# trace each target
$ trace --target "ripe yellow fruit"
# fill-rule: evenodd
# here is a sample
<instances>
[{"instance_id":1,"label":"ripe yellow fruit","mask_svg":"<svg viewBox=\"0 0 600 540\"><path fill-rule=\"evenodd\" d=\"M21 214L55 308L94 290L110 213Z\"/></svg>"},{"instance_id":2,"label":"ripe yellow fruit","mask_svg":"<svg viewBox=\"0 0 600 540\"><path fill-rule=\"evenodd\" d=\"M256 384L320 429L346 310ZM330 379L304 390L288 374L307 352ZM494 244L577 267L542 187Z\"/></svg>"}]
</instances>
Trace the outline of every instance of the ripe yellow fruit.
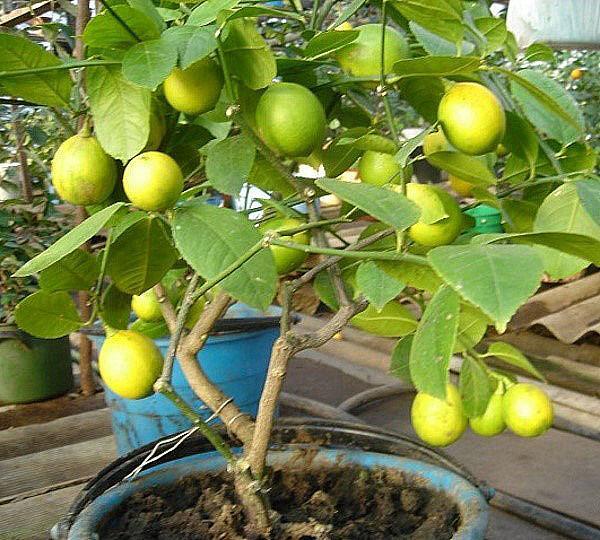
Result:
<instances>
[{"instance_id":1,"label":"ripe yellow fruit","mask_svg":"<svg viewBox=\"0 0 600 540\"><path fill-rule=\"evenodd\" d=\"M150 117L150 129L147 143L142 152L157 150L160 146L162 140L166 133L166 123L163 115L158 110L152 110Z\"/></svg>"},{"instance_id":2,"label":"ripe yellow fruit","mask_svg":"<svg viewBox=\"0 0 600 540\"><path fill-rule=\"evenodd\" d=\"M472 431L479 435L488 437L495 436L503 432L506 426L503 417L503 395L500 393L494 393L491 397L484 413L481 416L469 418L469 423Z\"/></svg>"},{"instance_id":3,"label":"ripe yellow fruit","mask_svg":"<svg viewBox=\"0 0 600 540\"><path fill-rule=\"evenodd\" d=\"M391 182L396 183L401 180L402 170L400 166L393 155L385 153L373 151L366 151L359 161L358 166L359 176L362 182L378 186Z\"/></svg>"},{"instance_id":4,"label":"ripe yellow fruit","mask_svg":"<svg viewBox=\"0 0 600 540\"><path fill-rule=\"evenodd\" d=\"M350 22L346 21L335 27L335 30L340 31L344 31L353 30L353 26Z\"/></svg>"},{"instance_id":5,"label":"ripe yellow fruit","mask_svg":"<svg viewBox=\"0 0 600 540\"><path fill-rule=\"evenodd\" d=\"M358 38L347 46L336 52L336 57L342 69L354 77L367 77L379 79L381 70L381 48L382 28L380 24L366 24L355 28L360 32ZM384 75L393 73L394 62L410 57L410 49L408 43L401 33L393 28L386 26L385 32ZM376 86L377 82L373 82L370 86Z\"/></svg>"},{"instance_id":6,"label":"ripe yellow fruit","mask_svg":"<svg viewBox=\"0 0 600 540\"><path fill-rule=\"evenodd\" d=\"M474 186L470 183L452 175L449 175L449 183L452 189L459 195L464 197L468 197L472 195L472 191Z\"/></svg>"},{"instance_id":7,"label":"ripe yellow fruit","mask_svg":"<svg viewBox=\"0 0 600 540\"><path fill-rule=\"evenodd\" d=\"M424 138L422 147L424 155L427 156L436 152L449 151L453 150L451 146L445 136L442 130L438 130L428 134Z\"/></svg>"},{"instance_id":8,"label":"ripe yellow fruit","mask_svg":"<svg viewBox=\"0 0 600 540\"><path fill-rule=\"evenodd\" d=\"M161 373L163 362L162 355L152 339L138 332L131 330L119 330L105 340L100 352L98 362L101 378L109 389L123 398L132 399L139 399L147 397L153 393L153 385Z\"/></svg>"},{"instance_id":9,"label":"ripe yellow fruit","mask_svg":"<svg viewBox=\"0 0 600 540\"><path fill-rule=\"evenodd\" d=\"M148 322L152 322L159 321L163 318L161 308L156 295L153 289L150 289L138 295L133 295L131 301L131 307L137 317L142 320Z\"/></svg>"},{"instance_id":10,"label":"ripe yellow fruit","mask_svg":"<svg viewBox=\"0 0 600 540\"><path fill-rule=\"evenodd\" d=\"M177 163L168 155L160 152L153 151L140 154L131 160L126 167L123 176L123 187L128 198L138 208L149 211L161 211L172 207L178 199L183 189L183 174Z\"/></svg>"},{"instance_id":11,"label":"ripe yellow fruit","mask_svg":"<svg viewBox=\"0 0 600 540\"><path fill-rule=\"evenodd\" d=\"M582 79L584 72L581 68L576 68L572 70L570 74L571 79L576 80Z\"/></svg>"},{"instance_id":12,"label":"ripe yellow fruit","mask_svg":"<svg viewBox=\"0 0 600 540\"><path fill-rule=\"evenodd\" d=\"M425 223L422 218L408 229L409 235L413 241L424 246L432 247L449 244L454 241L460 232L462 224L462 215L458 204L453 197L438 187L411 182L406 185L407 197L420 207L422 212L432 208L440 203L448 216L432 224Z\"/></svg>"},{"instance_id":13,"label":"ripe yellow fruit","mask_svg":"<svg viewBox=\"0 0 600 540\"><path fill-rule=\"evenodd\" d=\"M169 104L178 111L191 115L199 115L214 109L219 99L224 83L223 75L220 68L215 61L207 56L185 69L175 68L164 82L163 88L165 97Z\"/></svg>"},{"instance_id":14,"label":"ripe yellow fruit","mask_svg":"<svg viewBox=\"0 0 600 540\"><path fill-rule=\"evenodd\" d=\"M506 120L504 110L499 100L491 91L481 84L469 82L462 82L454 85L447 91L440 102L438 110L438 118L447 139L457 150L470 155L481 155L495 150L504 136Z\"/></svg>"},{"instance_id":15,"label":"ripe yellow fruit","mask_svg":"<svg viewBox=\"0 0 600 540\"><path fill-rule=\"evenodd\" d=\"M301 157L310 155L315 149L320 148L325 134L326 124L326 116L322 105L315 95L306 88L298 84L281 82L270 86L260 98L257 105L255 118L258 131L265 143L281 154L288 157Z\"/></svg>"},{"instance_id":16,"label":"ripe yellow fruit","mask_svg":"<svg viewBox=\"0 0 600 540\"><path fill-rule=\"evenodd\" d=\"M417 393L411 408L411 423L418 436L425 442L433 446L444 447L456 442L465 431L467 424L467 418L464 412L461 398L458 389L453 385L449 383L446 388L446 399L443 400L422 392Z\"/></svg>"},{"instance_id":17,"label":"ripe yellow fruit","mask_svg":"<svg viewBox=\"0 0 600 540\"><path fill-rule=\"evenodd\" d=\"M298 250L281 246L271 245L270 249L275 260L276 270L279 275L285 275L300 267L308 256L308 254ZM278 231L295 228L304 225L304 222L291 218L276 218L259 225L259 230L264 233L271 230ZM284 236L281 239L306 245L310 243L310 233L307 231L301 231L290 237Z\"/></svg>"},{"instance_id":18,"label":"ripe yellow fruit","mask_svg":"<svg viewBox=\"0 0 600 540\"><path fill-rule=\"evenodd\" d=\"M541 435L551 427L553 420L553 408L551 400L542 390L531 384L522 383L511 386L507 391L503 398L503 417L505 422L509 429L519 436L526 437L533 437Z\"/></svg>"},{"instance_id":19,"label":"ripe yellow fruit","mask_svg":"<svg viewBox=\"0 0 600 540\"><path fill-rule=\"evenodd\" d=\"M98 204L105 200L113 191L117 177L117 170L116 163L103 149L95 137L81 134L77 134L64 141L60 146L54 156L51 167L52 182L58 194L63 200L76 205L91 205Z\"/></svg>"}]
</instances>

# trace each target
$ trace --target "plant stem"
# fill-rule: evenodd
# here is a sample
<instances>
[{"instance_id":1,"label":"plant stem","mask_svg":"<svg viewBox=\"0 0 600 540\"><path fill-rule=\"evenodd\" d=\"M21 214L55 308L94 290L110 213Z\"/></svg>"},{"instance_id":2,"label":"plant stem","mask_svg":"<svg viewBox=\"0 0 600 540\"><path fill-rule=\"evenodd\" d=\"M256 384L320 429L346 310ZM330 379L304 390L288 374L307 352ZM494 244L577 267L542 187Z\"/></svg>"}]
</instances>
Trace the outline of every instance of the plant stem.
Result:
<instances>
[{"instance_id":1,"label":"plant stem","mask_svg":"<svg viewBox=\"0 0 600 540\"><path fill-rule=\"evenodd\" d=\"M121 65L121 61L105 60L84 60L80 61L76 61L52 66L6 71L0 71L0 78L6 78L50 72L64 70L66 70L96 66Z\"/></svg>"},{"instance_id":2,"label":"plant stem","mask_svg":"<svg viewBox=\"0 0 600 540\"><path fill-rule=\"evenodd\" d=\"M404 253L379 251L367 251L343 250L332 248L324 248L292 242L289 242L279 238L274 238L271 242L272 245L276 245L293 249L307 253L313 253L337 256L348 258L364 259L383 260L395 260L397 261L404 260L427 266L430 264L425 257L408 253Z\"/></svg>"},{"instance_id":3,"label":"plant stem","mask_svg":"<svg viewBox=\"0 0 600 540\"><path fill-rule=\"evenodd\" d=\"M219 34L217 38L217 45L218 43L217 53L223 72L228 100L231 104L237 100L235 89L228 66L226 57L223 48L223 44Z\"/></svg>"},{"instance_id":4,"label":"plant stem","mask_svg":"<svg viewBox=\"0 0 600 540\"><path fill-rule=\"evenodd\" d=\"M225 459L229 463L234 463L235 457L230 447L216 430L215 430L200 417L181 397L168 382L163 381L157 384L156 391L168 398L183 414L187 418L197 427L201 433Z\"/></svg>"},{"instance_id":5,"label":"plant stem","mask_svg":"<svg viewBox=\"0 0 600 540\"><path fill-rule=\"evenodd\" d=\"M298 233L315 228L319 228L325 226L343 223L350 223L352 220L344 218L334 218L336 219L323 220L319 220L314 222L310 222L297 227L281 230L278 231L280 236L292 236Z\"/></svg>"}]
</instances>

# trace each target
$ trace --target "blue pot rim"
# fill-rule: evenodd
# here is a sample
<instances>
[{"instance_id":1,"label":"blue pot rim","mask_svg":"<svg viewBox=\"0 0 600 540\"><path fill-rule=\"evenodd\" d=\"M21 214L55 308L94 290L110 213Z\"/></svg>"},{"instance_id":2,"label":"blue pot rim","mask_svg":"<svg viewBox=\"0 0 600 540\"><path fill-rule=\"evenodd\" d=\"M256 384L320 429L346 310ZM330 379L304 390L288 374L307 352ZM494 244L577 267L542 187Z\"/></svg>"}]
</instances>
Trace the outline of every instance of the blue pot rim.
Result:
<instances>
[{"instance_id":1,"label":"blue pot rim","mask_svg":"<svg viewBox=\"0 0 600 540\"><path fill-rule=\"evenodd\" d=\"M459 475L435 465L404 457L355 449L320 448L314 460L311 459L311 467L328 464L337 464L341 458L344 463L355 463L369 468L382 467L402 471L411 476L415 477L432 489L443 491L457 504L461 518L461 524L452 539L459 540L478 540L484 538L488 517L488 504L478 488ZM225 462L217 452L209 452L204 454L186 457L154 467L142 473L133 481L123 482L107 491L91 503L81 512L71 528L68 540L87 540L92 537L101 523L117 506L134 493L153 486L169 484L184 476L197 472L221 470L225 470ZM269 460L271 464L283 464L297 457L297 450L315 446L298 444L284 449L275 449L270 451Z\"/></svg>"}]
</instances>

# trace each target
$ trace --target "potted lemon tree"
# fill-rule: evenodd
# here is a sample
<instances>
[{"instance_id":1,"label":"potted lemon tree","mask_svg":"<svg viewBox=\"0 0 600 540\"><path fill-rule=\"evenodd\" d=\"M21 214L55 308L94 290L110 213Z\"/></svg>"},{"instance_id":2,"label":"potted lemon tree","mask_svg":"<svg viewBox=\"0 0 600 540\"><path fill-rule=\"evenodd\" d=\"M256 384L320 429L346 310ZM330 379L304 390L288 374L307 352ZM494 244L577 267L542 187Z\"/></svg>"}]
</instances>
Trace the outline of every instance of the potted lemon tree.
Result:
<instances>
[{"instance_id":1,"label":"potted lemon tree","mask_svg":"<svg viewBox=\"0 0 600 540\"><path fill-rule=\"evenodd\" d=\"M88 50L88 59L66 63L17 35L0 34L7 59L0 74L3 89L17 96L87 115L87 124L54 159L54 185L63 198L81 204L79 192L101 208L14 275L27 276L77 262L82 244L95 234L106 239L96 257L100 269L89 291L95 315L104 322L108 336L99 354L100 375L111 390L133 400L159 392L188 417L203 437L188 453L172 450L173 462L145 470L155 457L154 448L135 455L129 482L110 483L124 478L123 460L86 489L60 532L70 538L107 537L190 534L210 538L337 538L418 534L438 538L484 538L487 506L479 491L456 474L400 455L388 435L332 423L275 427L276 409L289 364L298 352L323 345L347 324L398 340L391 359L391 371L416 386L411 418L417 435L430 445L445 446L457 440L467 428L488 437L509 429L522 436L539 436L552 425L552 405L544 392L486 364L492 355L540 379L541 375L521 352L506 344L480 345L490 324L502 333L518 307L534 294L544 273L557 278L600 261L599 178L592 173L596 157L585 141L586 128L576 104L560 86L533 69L522 69L511 33L484 6L446 0L382 2L376 23L347 25L362 4L315 3L312 10L210 0L196 5L158 9L151 2L108 5L89 22L82 36ZM249 416L208 376L197 359L213 328L234 301L263 309L272 303L279 288L282 307L279 335L274 344L256 416ZM464 226L458 201L441 188L419 183L410 173L413 161L423 159L472 185L472 197L498 209L514 224L510 233L481 234L466 242L457 240ZM42 288L19 303L16 322L24 329L42 335L51 329L67 334L92 322L77 319L68 290L49 291ZM149 337L129 324L131 297L152 289L171 337L164 356ZM334 314L317 332L303 332L291 327L291 307L296 290L310 282ZM236 196L246 182L278 196L260 202L267 212L257 225L246 212L207 205L209 189ZM198 397L226 427L216 430L171 384L175 362ZM419 136L401 140L394 111L401 99L429 124ZM330 232L367 214L375 220L356 242L341 248L330 247ZM316 199L331 192L344 202L339 218L322 219ZM183 269L187 284L180 300L174 301L163 279L175 267ZM298 162L322 162L327 177L314 180L295 174ZM463 357L457 386L450 382L449 361L455 352ZM72 94L70 70L83 70L86 84ZM337 178L358 162L361 182L347 182ZM321 256L315 267L301 270L308 253ZM200 299L201 312L193 325L185 323ZM498 54L514 60L511 69L496 64ZM292 209L304 202L306 216Z\"/></svg>"}]
</instances>

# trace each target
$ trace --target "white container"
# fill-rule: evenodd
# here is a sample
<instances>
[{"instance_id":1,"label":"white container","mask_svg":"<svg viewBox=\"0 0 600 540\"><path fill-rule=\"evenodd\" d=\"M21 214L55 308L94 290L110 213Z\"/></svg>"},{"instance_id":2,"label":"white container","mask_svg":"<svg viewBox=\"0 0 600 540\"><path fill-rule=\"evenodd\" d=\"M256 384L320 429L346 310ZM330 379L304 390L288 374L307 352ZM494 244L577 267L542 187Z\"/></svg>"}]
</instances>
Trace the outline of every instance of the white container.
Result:
<instances>
[{"instance_id":1,"label":"white container","mask_svg":"<svg viewBox=\"0 0 600 540\"><path fill-rule=\"evenodd\" d=\"M510 0L507 15L507 27L515 36L519 47L524 48L535 42L543 42L555 48L574 49L600 49L600 0Z\"/></svg>"}]
</instances>

